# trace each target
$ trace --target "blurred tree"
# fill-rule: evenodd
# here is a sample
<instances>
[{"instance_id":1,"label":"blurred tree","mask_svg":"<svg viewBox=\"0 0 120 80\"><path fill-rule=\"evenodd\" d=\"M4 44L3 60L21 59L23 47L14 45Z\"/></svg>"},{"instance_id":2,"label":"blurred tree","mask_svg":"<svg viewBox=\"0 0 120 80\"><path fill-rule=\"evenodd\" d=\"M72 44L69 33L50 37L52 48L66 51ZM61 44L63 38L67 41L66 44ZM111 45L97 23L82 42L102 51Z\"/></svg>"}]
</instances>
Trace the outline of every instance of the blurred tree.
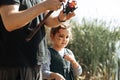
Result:
<instances>
[{"instance_id":1,"label":"blurred tree","mask_svg":"<svg viewBox=\"0 0 120 80\"><path fill-rule=\"evenodd\" d=\"M77 22L71 21L71 22L73 37L73 39L68 46L68 48L69 48L74 52L75 56L82 66L83 68L83 75L85 74L87 76L85 80L90 80L90 78L94 78L91 80L110 80L111 77L114 78L115 74L114 76L116 65L116 57L117 57L115 52L115 48L116 40L117 42L120 38L120 29L118 27L111 30L110 31L109 26L107 27L105 22L96 20L90 21L88 21L85 19L84 18L81 25L76 23ZM97 79L98 76L102 78L103 79ZM95 77L90 77L93 76ZM111 79L113 80L115 79Z\"/></svg>"}]
</instances>

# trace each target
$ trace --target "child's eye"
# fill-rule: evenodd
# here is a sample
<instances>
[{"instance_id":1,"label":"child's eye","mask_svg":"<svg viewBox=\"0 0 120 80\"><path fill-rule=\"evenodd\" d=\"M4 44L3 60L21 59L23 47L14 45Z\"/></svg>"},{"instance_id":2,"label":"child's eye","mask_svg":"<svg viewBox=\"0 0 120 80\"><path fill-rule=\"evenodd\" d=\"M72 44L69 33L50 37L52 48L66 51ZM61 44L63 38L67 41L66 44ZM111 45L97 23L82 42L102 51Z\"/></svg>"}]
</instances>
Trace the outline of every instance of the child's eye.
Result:
<instances>
[{"instance_id":1,"label":"child's eye","mask_svg":"<svg viewBox=\"0 0 120 80\"><path fill-rule=\"evenodd\" d=\"M60 37L65 37L62 35L57 35Z\"/></svg>"},{"instance_id":2,"label":"child's eye","mask_svg":"<svg viewBox=\"0 0 120 80\"><path fill-rule=\"evenodd\" d=\"M59 35L59 37L65 37L63 35Z\"/></svg>"},{"instance_id":3,"label":"child's eye","mask_svg":"<svg viewBox=\"0 0 120 80\"><path fill-rule=\"evenodd\" d=\"M69 36L66 36L66 38L69 38Z\"/></svg>"}]
</instances>

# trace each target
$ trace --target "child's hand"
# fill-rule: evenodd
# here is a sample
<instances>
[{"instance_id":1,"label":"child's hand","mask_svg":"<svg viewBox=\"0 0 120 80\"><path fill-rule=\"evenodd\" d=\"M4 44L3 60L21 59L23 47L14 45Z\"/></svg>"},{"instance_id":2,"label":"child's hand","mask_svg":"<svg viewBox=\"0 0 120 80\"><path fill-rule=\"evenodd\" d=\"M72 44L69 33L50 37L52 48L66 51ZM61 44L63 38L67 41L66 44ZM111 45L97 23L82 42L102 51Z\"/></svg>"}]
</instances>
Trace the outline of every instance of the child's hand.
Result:
<instances>
[{"instance_id":1,"label":"child's hand","mask_svg":"<svg viewBox=\"0 0 120 80\"><path fill-rule=\"evenodd\" d=\"M76 61L74 57L75 56L73 56L69 54L65 54L64 57L64 59L69 60L67 61L71 61L70 62L74 68L78 68L79 66L79 65Z\"/></svg>"},{"instance_id":2,"label":"child's hand","mask_svg":"<svg viewBox=\"0 0 120 80\"><path fill-rule=\"evenodd\" d=\"M74 57L73 56L69 54L65 54L64 56L64 60L65 59L71 62L72 62L76 61Z\"/></svg>"},{"instance_id":3,"label":"child's hand","mask_svg":"<svg viewBox=\"0 0 120 80\"><path fill-rule=\"evenodd\" d=\"M65 80L65 79L62 75L58 73L54 73L55 80Z\"/></svg>"}]
</instances>

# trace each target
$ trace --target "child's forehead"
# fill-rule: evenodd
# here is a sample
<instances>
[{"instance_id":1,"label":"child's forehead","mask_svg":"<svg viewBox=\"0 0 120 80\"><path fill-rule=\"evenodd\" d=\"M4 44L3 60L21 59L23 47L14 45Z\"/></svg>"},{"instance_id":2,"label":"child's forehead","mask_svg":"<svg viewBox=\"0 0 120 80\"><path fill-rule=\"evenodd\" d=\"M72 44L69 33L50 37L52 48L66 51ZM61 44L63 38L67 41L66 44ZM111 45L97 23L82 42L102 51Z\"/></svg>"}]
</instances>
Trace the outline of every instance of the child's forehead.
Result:
<instances>
[{"instance_id":1,"label":"child's forehead","mask_svg":"<svg viewBox=\"0 0 120 80\"><path fill-rule=\"evenodd\" d=\"M69 34L70 32L70 30L68 29L59 29L58 33L61 34Z\"/></svg>"},{"instance_id":2,"label":"child's forehead","mask_svg":"<svg viewBox=\"0 0 120 80\"><path fill-rule=\"evenodd\" d=\"M66 32L71 31L67 28L62 28L57 31L59 32L64 32L62 31Z\"/></svg>"}]
</instances>

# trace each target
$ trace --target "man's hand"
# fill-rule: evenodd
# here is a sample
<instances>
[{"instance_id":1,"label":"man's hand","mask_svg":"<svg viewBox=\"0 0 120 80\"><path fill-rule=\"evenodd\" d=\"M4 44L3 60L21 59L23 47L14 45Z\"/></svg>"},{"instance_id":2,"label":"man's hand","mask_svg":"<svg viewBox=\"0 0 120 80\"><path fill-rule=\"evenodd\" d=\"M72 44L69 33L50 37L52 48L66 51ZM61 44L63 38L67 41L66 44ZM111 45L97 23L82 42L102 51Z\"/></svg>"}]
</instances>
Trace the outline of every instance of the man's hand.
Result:
<instances>
[{"instance_id":1,"label":"man's hand","mask_svg":"<svg viewBox=\"0 0 120 80\"><path fill-rule=\"evenodd\" d=\"M64 21L68 20L76 15L75 14L74 12L67 13L69 14L64 14L63 11L64 10L62 10L59 15L58 17L60 21Z\"/></svg>"},{"instance_id":2,"label":"man's hand","mask_svg":"<svg viewBox=\"0 0 120 80\"><path fill-rule=\"evenodd\" d=\"M46 10L54 10L55 11L61 8L62 4L62 2L65 2L65 0L46 0L44 3L44 8L45 6Z\"/></svg>"}]
</instances>

